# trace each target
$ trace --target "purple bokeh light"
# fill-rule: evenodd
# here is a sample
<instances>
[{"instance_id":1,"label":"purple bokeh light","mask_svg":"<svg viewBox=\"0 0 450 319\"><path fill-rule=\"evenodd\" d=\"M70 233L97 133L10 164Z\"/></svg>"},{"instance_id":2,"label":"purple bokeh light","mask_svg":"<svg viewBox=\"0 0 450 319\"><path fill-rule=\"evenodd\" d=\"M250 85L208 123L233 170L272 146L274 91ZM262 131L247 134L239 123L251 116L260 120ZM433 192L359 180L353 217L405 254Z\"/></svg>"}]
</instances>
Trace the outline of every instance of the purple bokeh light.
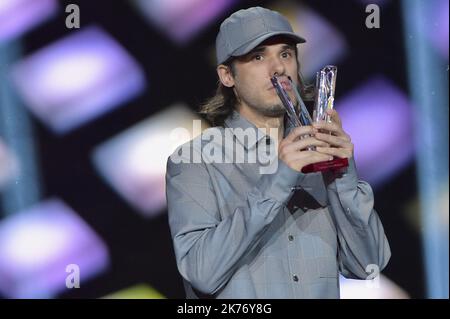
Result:
<instances>
[{"instance_id":1,"label":"purple bokeh light","mask_svg":"<svg viewBox=\"0 0 450 319\"><path fill-rule=\"evenodd\" d=\"M96 147L92 155L93 162L96 169L109 185L129 203L138 212L146 217L153 217L161 214L166 206L165 185L165 178L167 159L178 146L188 141L196 135L201 133L201 127L198 131L193 128L193 120L200 120L187 106L175 105L131 127ZM174 135L175 129L183 129L186 134L180 135ZM203 123L202 128L207 126Z\"/></svg>"},{"instance_id":2,"label":"purple bokeh light","mask_svg":"<svg viewBox=\"0 0 450 319\"><path fill-rule=\"evenodd\" d=\"M59 199L50 199L12 216L0 222L0 293L9 298L49 298L66 288L66 279L69 274L65 271L68 265L75 264L80 268L80 280L84 281L104 270L109 262L109 258L107 248L104 243L82 219L70 208Z\"/></svg>"},{"instance_id":3,"label":"purple bokeh light","mask_svg":"<svg viewBox=\"0 0 450 319\"><path fill-rule=\"evenodd\" d=\"M18 91L31 111L54 131L59 134L65 133L89 121L135 97L145 89L146 83L144 73L136 61L111 37L97 26L90 26L42 49L13 66L12 73L13 79Z\"/></svg>"},{"instance_id":4,"label":"purple bokeh light","mask_svg":"<svg viewBox=\"0 0 450 319\"><path fill-rule=\"evenodd\" d=\"M380 184L409 162L414 152L413 109L404 93L395 87L392 83L381 76L377 76L371 79L341 99L336 99L336 108L342 120L344 130L351 136L355 149L355 159L360 176L375 186Z\"/></svg>"},{"instance_id":5,"label":"purple bokeh light","mask_svg":"<svg viewBox=\"0 0 450 319\"><path fill-rule=\"evenodd\" d=\"M49 18L57 11L58 6L56 0L0 0L0 42L9 40L21 35L27 31L35 27Z\"/></svg>"},{"instance_id":6,"label":"purple bokeh light","mask_svg":"<svg viewBox=\"0 0 450 319\"><path fill-rule=\"evenodd\" d=\"M428 20L430 24L427 30L427 32L433 44L448 61L449 41L449 0L439 0L437 1L430 1L431 7L431 11L429 15Z\"/></svg>"},{"instance_id":7,"label":"purple bokeh light","mask_svg":"<svg viewBox=\"0 0 450 319\"><path fill-rule=\"evenodd\" d=\"M205 0L186 0L182 1L172 0L156 1L138 0L134 0L135 6L145 15L147 19L161 30L169 35L176 43L183 44L188 41L205 26L234 3L237 0L217 0L213 1Z\"/></svg>"},{"instance_id":8,"label":"purple bokeh light","mask_svg":"<svg viewBox=\"0 0 450 319\"><path fill-rule=\"evenodd\" d=\"M291 24L295 32L306 39L306 42L299 45L299 59L302 73L305 77L310 78L315 77L316 72L324 66L336 62L346 55L347 51L347 44L345 38L340 31L327 20L309 7L292 3L285 3L283 4L274 6L273 9L285 15Z\"/></svg>"}]
</instances>

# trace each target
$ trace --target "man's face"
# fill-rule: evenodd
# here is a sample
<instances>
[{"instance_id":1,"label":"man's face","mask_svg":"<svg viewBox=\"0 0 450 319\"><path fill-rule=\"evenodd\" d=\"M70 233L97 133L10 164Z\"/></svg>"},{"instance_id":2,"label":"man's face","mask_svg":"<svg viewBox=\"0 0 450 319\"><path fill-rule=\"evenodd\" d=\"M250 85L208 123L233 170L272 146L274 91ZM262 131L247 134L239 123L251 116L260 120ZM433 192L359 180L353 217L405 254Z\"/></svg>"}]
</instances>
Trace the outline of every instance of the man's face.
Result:
<instances>
[{"instance_id":1,"label":"man's face","mask_svg":"<svg viewBox=\"0 0 450 319\"><path fill-rule=\"evenodd\" d=\"M279 117L284 115L285 109L280 100L270 80L273 75L277 74L283 86L293 102L296 104L296 98L292 88L288 84L288 75L297 86L298 84L298 64L294 45L282 39L272 38L257 47L248 54L235 60L235 66L234 87L240 101L240 107L248 107L264 116L273 117Z\"/></svg>"}]
</instances>

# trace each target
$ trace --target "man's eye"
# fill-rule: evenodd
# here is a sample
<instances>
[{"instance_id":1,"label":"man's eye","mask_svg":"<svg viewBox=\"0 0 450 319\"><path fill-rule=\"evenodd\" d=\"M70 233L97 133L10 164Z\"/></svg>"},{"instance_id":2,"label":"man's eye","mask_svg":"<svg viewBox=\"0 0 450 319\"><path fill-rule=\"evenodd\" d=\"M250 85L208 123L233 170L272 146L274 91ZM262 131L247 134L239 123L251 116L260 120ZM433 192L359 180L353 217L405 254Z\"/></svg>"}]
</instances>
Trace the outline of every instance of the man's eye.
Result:
<instances>
[{"instance_id":1,"label":"man's eye","mask_svg":"<svg viewBox=\"0 0 450 319\"><path fill-rule=\"evenodd\" d=\"M261 55L257 54L259 55L254 55L253 58L255 60L259 60L257 61L262 60L263 56L262 58L262 55Z\"/></svg>"},{"instance_id":2,"label":"man's eye","mask_svg":"<svg viewBox=\"0 0 450 319\"><path fill-rule=\"evenodd\" d=\"M282 55L283 58L287 58L292 56L291 52L283 52Z\"/></svg>"}]
</instances>

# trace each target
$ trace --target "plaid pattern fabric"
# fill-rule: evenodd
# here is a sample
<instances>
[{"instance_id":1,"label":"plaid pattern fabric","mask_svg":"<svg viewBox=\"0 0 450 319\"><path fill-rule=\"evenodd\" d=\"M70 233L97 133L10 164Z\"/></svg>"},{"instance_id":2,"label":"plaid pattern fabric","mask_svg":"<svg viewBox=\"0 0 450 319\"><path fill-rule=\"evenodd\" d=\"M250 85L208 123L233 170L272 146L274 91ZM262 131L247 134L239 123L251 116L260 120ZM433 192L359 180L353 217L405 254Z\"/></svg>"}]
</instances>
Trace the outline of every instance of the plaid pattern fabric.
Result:
<instances>
[{"instance_id":1,"label":"plaid pattern fabric","mask_svg":"<svg viewBox=\"0 0 450 319\"><path fill-rule=\"evenodd\" d=\"M303 174L292 169L281 161L277 161L277 169L271 174L260 174L260 163L209 163L203 159L200 163L182 163L173 161L174 154L179 154L179 148L167 161L166 188L169 223L173 241L178 269L184 280L187 298L339 298L339 271L346 277L365 279L370 275L365 270L368 265L375 264L382 270L390 259L390 249L380 220L373 207L374 199L370 185L358 179L354 160L349 160L350 164L346 171L339 174L321 173ZM230 144L243 143L246 155L251 155L268 136L259 133L256 141L246 141L239 137L223 133ZM226 121L226 128L259 129L235 111ZM200 136L180 147L186 147L192 153L199 153L208 140ZM293 128L286 125L285 136Z\"/></svg>"}]
</instances>

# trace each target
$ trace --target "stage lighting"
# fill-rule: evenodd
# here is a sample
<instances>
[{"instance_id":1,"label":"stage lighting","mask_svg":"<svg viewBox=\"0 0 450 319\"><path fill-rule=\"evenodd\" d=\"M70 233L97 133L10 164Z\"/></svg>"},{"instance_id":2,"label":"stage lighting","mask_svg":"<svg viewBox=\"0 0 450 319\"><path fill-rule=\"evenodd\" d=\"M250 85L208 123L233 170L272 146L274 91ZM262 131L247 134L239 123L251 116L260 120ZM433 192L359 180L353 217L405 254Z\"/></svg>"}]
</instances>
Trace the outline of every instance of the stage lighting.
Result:
<instances>
[{"instance_id":1,"label":"stage lighting","mask_svg":"<svg viewBox=\"0 0 450 319\"><path fill-rule=\"evenodd\" d=\"M444 59L447 59L447 68L448 66L449 35L449 0L438 0L436 1L431 1L427 12L425 12L425 18L428 22L429 26L426 30L431 41L434 46L441 54Z\"/></svg>"},{"instance_id":2,"label":"stage lighting","mask_svg":"<svg viewBox=\"0 0 450 319\"><path fill-rule=\"evenodd\" d=\"M155 216L162 212L166 205L165 190L165 176L167 159L177 146L186 142L201 132L200 121L187 107L176 105L135 125L108 141L96 147L93 153L94 165L103 178L124 198L138 211L145 216ZM207 125L203 124L203 130Z\"/></svg>"},{"instance_id":3,"label":"stage lighting","mask_svg":"<svg viewBox=\"0 0 450 319\"><path fill-rule=\"evenodd\" d=\"M103 30L96 26L90 26L71 34L67 37L54 43L27 57L13 66L12 73L15 86L25 102L26 106L42 121L58 134L63 134L121 105L143 92L146 85L144 74L138 63L109 35Z\"/></svg>"},{"instance_id":4,"label":"stage lighting","mask_svg":"<svg viewBox=\"0 0 450 319\"><path fill-rule=\"evenodd\" d=\"M217 0L213 1L203 0L186 0L182 1L172 0L159 1L137 0L133 0L134 4L141 13L154 25L169 36L174 41L179 44L183 44L190 40L191 38L210 22L212 21L233 4L236 0Z\"/></svg>"},{"instance_id":5,"label":"stage lighting","mask_svg":"<svg viewBox=\"0 0 450 319\"><path fill-rule=\"evenodd\" d=\"M360 177L375 187L387 180L391 176L401 169L412 160L414 151L413 128L413 110L405 93L396 88L393 83L381 76L376 76L354 89L348 94L335 102L336 108L342 120L344 129L351 137L354 147L354 156Z\"/></svg>"},{"instance_id":6,"label":"stage lighting","mask_svg":"<svg viewBox=\"0 0 450 319\"><path fill-rule=\"evenodd\" d=\"M101 299L166 299L162 294L152 287L146 284L138 284L107 295Z\"/></svg>"},{"instance_id":7,"label":"stage lighting","mask_svg":"<svg viewBox=\"0 0 450 319\"><path fill-rule=\"evenodd\" d=\"M0 43L7 41L19 36L43 22L52 16L58 10L57 0L0 0Z\"/></svg>"},{"instance_id":8,"label":"stage lighting","mask_svg":"<svg viewBox=\"0 0 450 319\"><path fill-rule=\"evenodd\" d=\"M79 269L79 278L80 286L87 282L87 280L104 270L109 261L108 251L104 243L86 223L69 207L60 199L49 199L21 212L14 214L0 222L0 293L9 298L50 298L67 289L66 281L68 276L67 267L75 264Z\"/></svg>"},{"instance_id":9,"label":"stage lighting","mask_svg":"<svg viewBox=\"0 0 450 319\"><path fill-rule=\"evenodd\" d=\"M292 2L283 2L282 4L271 7L271 9L278 11L287 17L295 32L306 39L305 43L298 45L299 53L299 59L302 73L305 77L310 78L315 77L316 72L325 65L330 64L335 64L347 54L348 48L345 38L339 30L323 17L309 7Z\"/></svg>"},{"instance_id":10,"label":"stage lighting","mask_svg":"<svg viewBox=\"0 0 450 319\"><path fill-rule=\"evenodd\" d=\"M347 279L340 275L340 295L341 299L408 299L410 298L406 291L389 279L381 274L377 277L369 280L361 280Z\"/></svg>"}]
</instances>

